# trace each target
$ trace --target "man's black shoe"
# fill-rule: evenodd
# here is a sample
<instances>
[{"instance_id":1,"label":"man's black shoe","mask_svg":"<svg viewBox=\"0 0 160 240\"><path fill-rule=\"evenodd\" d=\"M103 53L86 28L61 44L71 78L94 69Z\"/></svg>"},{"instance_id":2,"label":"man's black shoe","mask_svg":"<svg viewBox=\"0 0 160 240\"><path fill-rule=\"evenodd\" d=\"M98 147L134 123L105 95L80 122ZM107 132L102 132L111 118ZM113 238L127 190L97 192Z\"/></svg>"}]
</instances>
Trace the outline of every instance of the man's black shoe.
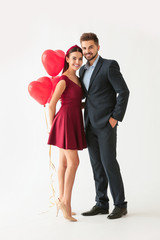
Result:
<instances>
[{"instance_id":1,"label":"man's black shoe","mask_svg":"<svg viewBox=\"0 0 160 240\"><path fill-rule=\"evenodd\" d=\"M110 219L115 219L120 218L125 215L127 214L127 208L120 208L116 206L110 215L109 214L107 218Z\"/></svg>"},{"instance_id":2,"label":"man's black shoe","mask_svg":"<svg viewBox=\"0 0 160 240\"><path fill-rule=\"evenodd\" d=\"M90 210L90 211L82 213L83 216L93 216L99 214L108 214L109 212L109 210L107 209L102 208L96 205Z\"/></svg>"}]
</instances>

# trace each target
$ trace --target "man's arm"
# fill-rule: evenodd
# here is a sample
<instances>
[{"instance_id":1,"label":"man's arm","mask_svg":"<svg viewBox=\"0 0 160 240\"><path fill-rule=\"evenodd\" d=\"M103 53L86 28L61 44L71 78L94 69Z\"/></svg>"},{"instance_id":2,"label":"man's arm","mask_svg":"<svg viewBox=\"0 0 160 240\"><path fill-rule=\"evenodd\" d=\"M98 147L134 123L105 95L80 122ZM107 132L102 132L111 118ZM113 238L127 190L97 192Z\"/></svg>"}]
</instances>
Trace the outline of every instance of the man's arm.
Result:
<instances>
[{"instance_id":1,"label":"man's arm","mask_svg":"<svg viewBox=\"0 0 160 240\"><path fill-rule=\"evenodd\" d=\"M113 111L110 121L111 124L111 122L116 125L116 122L112 120L114 119L115 120L122 121L125 113L128 101L129 95L129 90L121 73L120 70L118 63L116 61L112 61L109 67L108 76L108 78L111 84L115 91L118 95L117 98L117 102Z\"/></svg>"}]
</instances>

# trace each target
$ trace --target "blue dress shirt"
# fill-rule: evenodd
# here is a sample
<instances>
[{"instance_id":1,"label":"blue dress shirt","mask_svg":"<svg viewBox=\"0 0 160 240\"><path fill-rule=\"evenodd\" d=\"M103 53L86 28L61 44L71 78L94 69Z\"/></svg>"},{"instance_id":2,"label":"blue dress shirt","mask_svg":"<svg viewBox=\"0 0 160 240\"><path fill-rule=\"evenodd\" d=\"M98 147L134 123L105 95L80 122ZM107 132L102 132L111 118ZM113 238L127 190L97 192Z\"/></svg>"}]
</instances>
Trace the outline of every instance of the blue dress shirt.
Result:
<instances>
[{"instance_id":1,"label":"blue dress shirt","mask_svg":"<svg viewBox=\"0 0 160 240\"><path fill-rule=\"evenodd\" d=\"M87 90L88 90L90 82L91 77L97 63L99 59L99 54L98 56L94 62L93 65L90 66L88 61L85 65L85 71L83 79L84 84Z\"/></svg>"}]
</instances>

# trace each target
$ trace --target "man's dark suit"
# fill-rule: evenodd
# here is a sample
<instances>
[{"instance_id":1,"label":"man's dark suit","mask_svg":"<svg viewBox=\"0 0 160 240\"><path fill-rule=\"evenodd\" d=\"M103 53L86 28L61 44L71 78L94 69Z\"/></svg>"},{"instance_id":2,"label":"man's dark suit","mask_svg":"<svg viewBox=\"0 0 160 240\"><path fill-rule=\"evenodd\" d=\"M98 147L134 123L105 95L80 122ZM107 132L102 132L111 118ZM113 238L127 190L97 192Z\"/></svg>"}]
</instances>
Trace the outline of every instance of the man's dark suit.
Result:
<instances>
[{"instance_id":1,"label":"man's dark suit","mask_svg":"<svg viewBox=\"0 0 160 240\"><path fill-rule=\"evenodd\" d=\"M127 86L120 71L119 65L116 61L104 59L100 56L99 59L91 77L88 92L83 82L83 78L85 71L85 66L82 66L79 73L80 75L80 79L85 95L86 99L85 104L85 110L84 114L86 134L88 148L92 167L94 176L96 191L96 201L98 206L105 208L109 208L109 200L107 194L107 188L109 183L111 192L115 206L124 207L127 203L125 202L124 189L120 171L118 163L116 159L116 146L117 128L117 124L113 129L109 122L109 118L112 117L118 121L122 121L126 110L129 95L129 91Z\"/></svg>"}]
</instances>

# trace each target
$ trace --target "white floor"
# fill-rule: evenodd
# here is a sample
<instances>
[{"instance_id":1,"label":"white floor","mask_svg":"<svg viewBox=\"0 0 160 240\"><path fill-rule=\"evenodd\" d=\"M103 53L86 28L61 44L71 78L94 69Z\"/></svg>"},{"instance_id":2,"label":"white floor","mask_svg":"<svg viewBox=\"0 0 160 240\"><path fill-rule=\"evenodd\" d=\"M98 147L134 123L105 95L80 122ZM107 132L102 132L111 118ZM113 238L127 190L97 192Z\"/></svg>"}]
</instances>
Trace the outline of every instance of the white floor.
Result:
<instances>
[{"instance_id":1,"label":"white floor","mask_svg":"<svg viewBox=\"0 0 160 240\"><path fill-rule=\"evenodd\" d=\"M55 207L52 207L48 212L40 213L27 213L23 212L19 213L14 212L1 215L0 232L0 240L10 240L8 239L16 240L54 240L52 239L61 240L80 240L85 239L100 240L132 240L130 239L139 240L160 240L160 212L156 212L156 207L155 208L151 209L140 209L142 210L133 209L129 210L128 215L120 219L114 220L108 220L105 215L99 215L92 217L83 217L80 213L82 212L77 209L77 216L78 222L69 222L63 218L62 214L61 212L57 218L56 213Z\"/></svg>"}]
</instances>

